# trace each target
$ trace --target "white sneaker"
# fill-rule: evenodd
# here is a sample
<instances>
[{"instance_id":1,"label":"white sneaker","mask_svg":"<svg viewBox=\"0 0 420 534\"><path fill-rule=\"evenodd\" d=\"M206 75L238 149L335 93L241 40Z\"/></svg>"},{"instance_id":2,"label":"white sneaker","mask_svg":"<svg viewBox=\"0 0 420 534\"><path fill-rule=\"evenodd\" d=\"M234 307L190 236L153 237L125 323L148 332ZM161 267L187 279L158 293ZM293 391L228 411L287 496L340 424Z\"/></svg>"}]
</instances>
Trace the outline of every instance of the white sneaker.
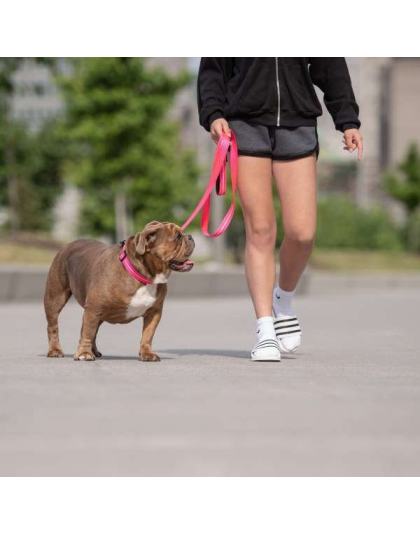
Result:
<instances>
[{"instance_id":1,"label":"white sneaker","mask_svg":"<svg viewBox=\"0 0 420 534\"><path fill-rule=\"evenodd\" d=\"M274 339L266 339L258 342L254 347L251 352L251 361L274 361L281 362L281 356L279 343Z\"/></svg>"},{"instance_id":2,"label":"white sneaker","mask_svg":"<svg viewBox=\"0 0 420 534\"><path fill-rule=\"evenodd\" d=\"M274 319L274 326L278 343L281 351L288 353L292 353L297 350L301 343L301 331L297 316L285 316L281 315Z\"/></svg>"}]
</instances>

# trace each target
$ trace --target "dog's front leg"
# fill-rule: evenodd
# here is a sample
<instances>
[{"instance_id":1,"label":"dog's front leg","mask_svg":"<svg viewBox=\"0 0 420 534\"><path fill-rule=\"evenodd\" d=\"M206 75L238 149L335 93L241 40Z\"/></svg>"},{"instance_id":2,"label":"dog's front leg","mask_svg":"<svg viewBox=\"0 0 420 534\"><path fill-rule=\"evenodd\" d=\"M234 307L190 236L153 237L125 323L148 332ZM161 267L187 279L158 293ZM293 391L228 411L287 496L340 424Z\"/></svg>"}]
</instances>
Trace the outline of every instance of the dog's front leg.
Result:
<instances>
[{"instance_id":1,"label":"dog's front leg","mask_svg":"<svg viewBox=\"0 0 420 534\"><path fill-rule=\"evenodd\" d=\"M74 360L92 361L95 360L94 346L96 335L101 321L97 313L87 308L84 313L80 339L78 348L74 356Z\"/></svg>"},{"instance_id":2,"label":"dog's front leg","mask_svg":"<svg viewBox=\"0 0 420 534\"><path fill-rule=\"evenodd\" d=\"M150 308L145 314L143 318L143 329L141 342L140 346L139 359L142 361L154 361L152 362L160 361L160 357L152 351L151 346L154 334L159 323L162 315L162 307L158 308Z\"/></svg>"}]
</instances>

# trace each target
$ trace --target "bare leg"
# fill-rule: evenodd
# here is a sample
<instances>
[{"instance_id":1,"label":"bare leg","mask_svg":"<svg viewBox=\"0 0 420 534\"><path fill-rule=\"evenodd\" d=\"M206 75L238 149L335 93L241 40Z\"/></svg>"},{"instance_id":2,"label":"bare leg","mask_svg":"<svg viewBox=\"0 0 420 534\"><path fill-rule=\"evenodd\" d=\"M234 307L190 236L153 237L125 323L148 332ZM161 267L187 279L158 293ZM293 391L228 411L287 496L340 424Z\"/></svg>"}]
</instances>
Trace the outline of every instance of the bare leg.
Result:
<instances>
[{"instance_id":1,"label":"bare leg","mask_svg":"<svg viewBox=\"0 0 420 534\"><path fill-rule=\"evenodd\" d=\"M146 313L143 318L143 330L139 354L139 359L142 361L160 361L160 357L155 353L152 350L151 346L154 334L159 323L162 315L162 308L157 309L155 308L150 308Z\"/></svg>"},{"instance_id":2,"label":"bare leg","mask_svg":"<svg viewBox=\"0 0 420 534\"><path fill-rule=\"evenodd\" d=\"M245 269L247 281L257 318L272 315L272 291L275 279L274 251L277 227L272 195L272 160L267 158L239 156L239 170L238 189L244 218L246 234L245 261Z\"/></svg>"},{"instance_id":3,"label":"bare leg","mask_svg":"<svg viewBox=\"0 0 420 534\"><path fill-rule=\"evenodd\" d=\"M100 320L95 312L87 308L84 313L80 339L78 348L74 356L74 360L79 360L92 361L96 359L93 351L93 346L97 331L99 327Z\"/></svg>"},{"instance_id":4,"label":"bare leg","mask_svg":"<svg viewBox=\"0 0 420 534\"><path fill-rule=\"evenodd\" d=\"M284 230L284 239L280 248L279 258L280 262L280 274L279 285L282 290L289 291L294 290L307 264L313 248L316 226L317 187L316 180L316 159L314 155L306 158L289 161L273 161L273 173L282 208L282 218Z\"/></svg>"},{"instance_id":5,"label":"bare leg","mask_svg":"<svg viewBox=\"0 0 420 534\"><path fill-rule=\"evenodd\" d=\"M47 330L49 345L47 356L50 357L64 357L64 353L60 346L59 335L58 316L69 299L71 295L70 289L62 289L61 292L53 293L49 288L47 283L47 287L44 300L45 311L48 325Z\"/></svg>"}]
</instances>

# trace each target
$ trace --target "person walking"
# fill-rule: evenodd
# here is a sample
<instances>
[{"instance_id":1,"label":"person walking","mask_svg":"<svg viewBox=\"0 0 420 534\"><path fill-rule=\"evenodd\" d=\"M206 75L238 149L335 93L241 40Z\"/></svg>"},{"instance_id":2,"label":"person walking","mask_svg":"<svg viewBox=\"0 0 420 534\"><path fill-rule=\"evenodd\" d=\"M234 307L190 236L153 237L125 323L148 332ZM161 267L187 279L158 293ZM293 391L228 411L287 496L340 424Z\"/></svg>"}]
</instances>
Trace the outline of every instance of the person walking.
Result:
<instances>
[{"instance_id":1,"label":"person walking","mask_svg":"<svg viewBox=\"0 0 420 534\"><path fill-rule=\"evenodd\" d=\"M232 129L237 140L239 157L238 172L238 192L243 212L246 235L245 258L246 277L256 316L256 343L251 352L251 359L258 361L281 361L281 352L294 353L301 344L302 331L293 304L295 290L313 249L316 225L317 190L316 167L319 151L316 119L323 113L313 85L317 86L324 92L324 101L337 129L343 133L344 150L352 152L357 149L359 162L363 153L363 141L360 132L359 108L355 98L345 58L219 58L200 58L197 93L200 124L209 132L216 144L223 131L230 138ZM280 199L284 237L279 253L280 277L276 286L274 252L277 232L272 190L272 178Z\"/></svg>"}]
</instances>

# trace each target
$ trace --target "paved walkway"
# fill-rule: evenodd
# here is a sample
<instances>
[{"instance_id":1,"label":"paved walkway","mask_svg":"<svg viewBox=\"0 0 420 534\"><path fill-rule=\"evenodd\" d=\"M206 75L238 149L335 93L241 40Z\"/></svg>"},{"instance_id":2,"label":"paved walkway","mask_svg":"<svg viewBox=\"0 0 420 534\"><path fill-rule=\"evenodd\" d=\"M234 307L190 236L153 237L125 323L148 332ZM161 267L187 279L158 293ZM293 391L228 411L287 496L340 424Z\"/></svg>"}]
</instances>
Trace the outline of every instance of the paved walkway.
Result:
<instances>
[{"instance_id":1,"label":"paved walkway","mask_svg":"<svg viewBox=\"0 0 420 534\"><path fill-rule=\"evenodd\" d=\"M249 300L241 298L226 300L169 300L156 339L155 348L164 359L158 364L146 364L136 361L142 320L127 325L102 327L98 339L104 358L95 362L73 362L71 354L76 348L80 327L81 309L72 303L62 313L62 344L69 357L59 360L46 358L45 322L41 304L0 305L1 344L0 353L0 475L410 475L420 475L420 351L418 346L420 289L357 294L299 297L297 305L304 332L304 345L296 357L284 357L282 364L251 363L247 357L253 342L254 318Z\"/></svg>"}]
</instances>

